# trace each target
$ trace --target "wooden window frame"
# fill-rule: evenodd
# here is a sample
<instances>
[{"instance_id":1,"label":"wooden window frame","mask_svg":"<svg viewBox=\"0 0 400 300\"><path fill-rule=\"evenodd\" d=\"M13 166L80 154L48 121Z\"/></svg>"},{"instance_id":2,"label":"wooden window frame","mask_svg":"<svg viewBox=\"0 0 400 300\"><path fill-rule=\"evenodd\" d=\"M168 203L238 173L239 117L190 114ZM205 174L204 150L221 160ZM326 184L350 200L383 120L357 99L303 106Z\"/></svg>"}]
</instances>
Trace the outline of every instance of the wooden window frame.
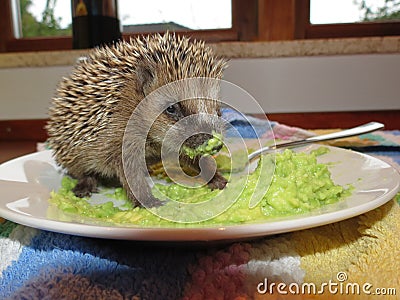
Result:
<instances>
[{"instance_id":1,"label":"wooden window frame","mask_svg":"<svg viewBox=\"0 0 400 300\"><path fill-rule=\"evenodd\" d=\"M310 24L310 0L258 0L258 29L257 40L262 41L290 40L303 39L320 39L337 38L360 37L383 36L391 36L400 35L400 22L371 22L355 23L333 24Z\"/></svg>"},{"instance_id":2,"label":"wooden window frame","mask_svg":"<svg viewBox=\"0 0 400 300\"><path fill-rule=\"evenodd\" d=\"M400 22L364 23L333 24L319 25L310 24L310 0L232 0L232 29L184 31L178 33L213 42L242 41L266 41L308 39L337 38L377 36L400 35ZM0 52L63 50L72 49L72 37L30 38L17 39L13 36L11 8L11 0L5 0L2 11L0 13ZM136 34L123 34L124 39Z\"/></svg>"}]
</instances>

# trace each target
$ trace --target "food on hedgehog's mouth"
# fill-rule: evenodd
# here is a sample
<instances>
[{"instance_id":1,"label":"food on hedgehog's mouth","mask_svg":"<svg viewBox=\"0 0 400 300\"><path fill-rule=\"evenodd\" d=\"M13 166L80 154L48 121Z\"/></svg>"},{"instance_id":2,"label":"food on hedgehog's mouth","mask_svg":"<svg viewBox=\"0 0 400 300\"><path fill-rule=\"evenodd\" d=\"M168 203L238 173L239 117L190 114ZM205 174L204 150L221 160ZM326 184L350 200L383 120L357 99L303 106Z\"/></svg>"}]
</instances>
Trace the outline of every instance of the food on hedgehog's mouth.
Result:
<instances>
[{"instance_id":1,"label":"food on hedgehog's mouth","mask_svg":"<svg viewBox=\"0 0 400 300\"><path fill-rule=\"evenodd\" d=\"M120 204L116 207L112 201L97 205L91 204L89 199L76 197L71 190L77 182L69 177L63 177L61 190L51 193L50 203L68 215L78 217L86 217L116 225L122 225L177 227L193 227L203 225L230 225L264 221L276 217L288 216L305 213L317 208L336 202L350 195L351 187L346 188L335 184L332 180L328 165L317 162L317 156L324 154L329 149L321 147L311 153L295 152L289 149L275 155L276 162L275 171L270 187L261 200L255 207L249 208L249 200L256 183L258 174L263 163L268 161L267 156L260 160L257 168L244 182L237 181L227 183L233 193L239 189L242 190L239 197L226 211L211 219L197 223L186 224L169 221L159 217L148 209L140 207L132 207L132 203L127 199L125 191L120 188L103 193ZM223 191L217 190L210 190L206 185L195 189L176 184L161 184L157 183L153 189L153 193L158 197L162 194L176 201L195 203L207 201ZM168 201L161 209L168 209ZM150 208L156 210L161 208ZM196 210L189 213L196 213Z\"/></svg>"},{"instance_id":2,"label":"food on hedgehog's mouth","mask_svg":"<svg viewBox=\"0 0 400 300\"><path fill-rule=\"evenodd\" d=\"M222 136L221 134L213 133L213 137L206 141L202 144L194 149L187 146L183 145L182 149L184 153L192 159L197 156L201 156L212 155L216 154L221 148L223 144L222 140Z\"/></svg>"}]
</instances>

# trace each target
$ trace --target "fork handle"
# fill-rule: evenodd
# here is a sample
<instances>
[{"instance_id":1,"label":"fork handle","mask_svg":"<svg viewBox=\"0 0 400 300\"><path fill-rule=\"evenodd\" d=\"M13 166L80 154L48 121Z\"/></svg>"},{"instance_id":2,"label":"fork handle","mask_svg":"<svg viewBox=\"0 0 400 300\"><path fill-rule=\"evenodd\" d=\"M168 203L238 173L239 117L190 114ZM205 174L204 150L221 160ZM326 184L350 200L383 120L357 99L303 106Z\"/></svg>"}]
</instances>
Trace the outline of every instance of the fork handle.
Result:
<instances>
[{"instance_id":1,"label":"fork handle","mask_svg":"<svg viewBox=\"0 0 400 300\"><path fill-rule=\"evenodd\" d=\"M248 157L249 161L259 156L264 153L277 149L284 148L291 148L317 142L330 140L337 139L354 136L371 132L380 129L384 128L384 124L377 122L371 122L352 128L332 133L310 137L302 140L294 141L285 143L277 144L273 146L261 148L251 153Z\"/></svg>"}]
</instances>

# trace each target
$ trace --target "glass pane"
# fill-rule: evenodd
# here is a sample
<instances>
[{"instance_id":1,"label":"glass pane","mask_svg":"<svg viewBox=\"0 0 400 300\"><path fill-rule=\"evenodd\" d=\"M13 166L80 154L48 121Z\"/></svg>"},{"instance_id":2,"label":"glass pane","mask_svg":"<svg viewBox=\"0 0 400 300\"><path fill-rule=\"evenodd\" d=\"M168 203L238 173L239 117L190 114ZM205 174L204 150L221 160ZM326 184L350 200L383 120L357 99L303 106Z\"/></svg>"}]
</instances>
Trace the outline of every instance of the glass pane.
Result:
<instances>
[{"instance_id":1,"label":"glass pane","mask_svg":"<svg viewBox=\"0 0 400 300\"><path fill-rule=\"evenodd\" d=\"M119 0L118 4L119 18L123 26L123 32L146 32L171 30L169 31L232 28L231 0L148 0L144 1L140 0Z\"/></svg>"},{"instance_id":2,"label":"glass pane","mask_svg":"<svg viewBox=\"0 0 400 300\"><path fill-rule=\"evenodd\" d=\"M20 20L20 27L19 32L21 33L21 37L28 37L59 36L72 35L71 0L19 0Z\"/></svg>"},{"instance_id":3,"label":"glass pane","mask_svg":"<svg viewBox=\"0 0 400 300\"><path fill-rule=\"evenodd\" d=\"M360 22L371 22L394 21L400 21L400 0L310 0L310 22L313 24L349 23Z\"/></svg>"}]
</instances>

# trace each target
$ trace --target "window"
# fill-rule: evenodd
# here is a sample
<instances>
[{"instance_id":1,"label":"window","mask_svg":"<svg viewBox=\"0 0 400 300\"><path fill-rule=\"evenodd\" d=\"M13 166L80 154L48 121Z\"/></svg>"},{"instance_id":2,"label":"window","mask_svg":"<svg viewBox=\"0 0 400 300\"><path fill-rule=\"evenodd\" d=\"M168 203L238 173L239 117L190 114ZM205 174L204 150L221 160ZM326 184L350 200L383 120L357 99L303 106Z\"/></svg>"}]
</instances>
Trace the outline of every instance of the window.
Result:
<instances>
[{"instance_id":1,"label":"window","mask_svg":"<svg viewBox=\"0 0 400 300\"><path fill-rule=\"evenodd\" d=\"M345 0L310 0L310 24L326 24L351 23L370 22L393 21L397 22L400 21L400 0L351 0L353 1Z\"/></svg>"},{"instance_id":2,"label":"window","mask_svg":"<svg viewBox=\"0 0 400 300\"><path fill-rule=\"evenodd\" d=\"M303 18L307 20L302 31L302 38L328 38L342 37L375 36L400 35L400 0L304 0Z\"/></svg>"},{"instance_id":3,"label":"window","mask_svg":"<svg viewBox=\"0 0 400 300\"><path fill-rule=\"evenodd\" d=\"M118 5L118 13L124 33L130 33L154 31L169 30L184 31L197 30L228 29L232 28L232 15L231 0L204 0L200 1L196 0L168 0L170 1L151 0L145 1L119 0Z\"/></svg>"},{"instance_id":4,"label":"window","mask_svg":"<svg viewBox=\"0 0 400 300\"><path fill-rule=\"evenodd\" d=\"M74 5L81 2L85 3L89 9L108 3L113 3L117 2L118 14L123 35L128 36L133 34L153 32L162 32L167 30L188 33L193 36L213 41L226 40L238 40L240 35L244 40L247 35L239 32L247 30L247 26L237 26L241 21L241 17L233 17L234 12L243 11L242 7L249 7L255 0L246 1L236 0L172 0L168 1L162 0L117 0L74 0ZM4 19L0 23L6 25L2 28L8 29L0 33L0 42L4 42L0 47L0 51L20 51L66 49L72 49L72 17L71 0L6 0L5 10L0 13L4 15Z\"/></svg>"},{"instance_id":5,"label":"window","mask_svg":"<svg viewBox=\"0 0 400 300\"><path fill-rule=\"evenodd\" d=\"M48 37L49 36L71 36L72 34L71 1L67 0L21 0L17 1L13 0L13 20L14 34L16 38Z\"/></svg>"},{"instance_id":6,"label":"window","mask_svg":"<svg viewBox=\"0 0 400 300\"><path fill-rule=\"evenodd\" d=\"M245 0L162 0L157 4L152 0L118 0L118 15L122 25L124 38L143 32L163 31L167 30L180 32L199 38L214 42L223 41L261 41L326 38L365 36L400 35L400 24L399 20L400 0ZM71 12L71 0L4 0L0 16L0 52L46 50L72 49L71 22L65 15ZM31 4L29 15L35 18L35 26L30 25L32 31L40 23L51 24L56 31L49 31L39 37L35 34L27 33L21 28L15 25L22 18L14 12L18 2L21 6ZM43 19L43 12L46 8L51 14ZM99 0L84 0L88 1L101 1ZM150 13L149 8L154 8Z\"/></svg>"},{"instance_id":7,"label":"window","mask_svg":"<svg viewBox=\"0 0 400 300\"><path fill-rule=\"evenodd\" d=\"M196 0L150 0L146 1L138 0L119 0L117 10L123 33L130 33L160 31L170 30L179 31L223 29L228 29L232 28L232 15L231 0L204 0L200 1ZM50 1L46 0L18 0L12 2L14 6L14 24L17 38L73 35L72 34L71 0L54 0ZM108 2L116 3L112 0Z\"/></svg>"}]
</instances>

